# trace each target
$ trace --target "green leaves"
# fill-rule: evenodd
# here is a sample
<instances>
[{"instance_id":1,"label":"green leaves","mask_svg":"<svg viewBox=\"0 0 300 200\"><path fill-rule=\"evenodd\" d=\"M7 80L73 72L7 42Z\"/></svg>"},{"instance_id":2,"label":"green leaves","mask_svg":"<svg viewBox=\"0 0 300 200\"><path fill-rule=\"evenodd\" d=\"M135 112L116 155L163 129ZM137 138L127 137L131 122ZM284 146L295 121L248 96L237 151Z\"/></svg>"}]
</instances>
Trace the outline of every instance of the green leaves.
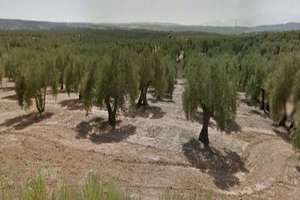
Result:
<instances>
[{"instance_id":1,"label":"green leaves","mask_svg":"<svg viewBox=\"0 0 300 200\"><path fill-rule=\"evenodd\" d=\"M270 98L271 114L273 119L277 121L279 120L285 110L286 104L293 92L293 87L297 87L297 82L295 82L295 80L296 76L295 76L300 69L300 60L297 56L293 55L286 54L282 54L279 58L278 63L277 61L276 69L271 76L269 86Z\"/></svg>"},{"instance_id":2,"label":"green leaves","mask_svg":"<svg viewBox=\"0 0 300 200\"><path fill-rule=\"evenodd\" d=\"M194 118L193 117L198 108L206 108L211 115L216 121L219 128L223 130L228 126L231 120L233 120L236 112L236 102L237 98L236 87L236 83L232 80L228 70L229 69L230 61L225 56L221 56L217 58L209 58L205 56L201 56L194 53L189 59L186 71L186 79L187 79L184 93L183 94L183 107L188 119Z\"/></svg>"},{"instance_id":3,"label":"green leaves","mask_svg":"<svg viewBox=\"0 0 300 200\"><path fill-rule=\"evenodd\" d=\"M300 148L300 111L298 110L295 116L295 127L292 133L292 141L295 147Z\"/></svg>"},{"instance_id":4,"label":"green leaves","mask_svg":"<svg viewBox=\"0 0 300 200\"><path fill-rule=\"evenodd\" d=\"M45 110L46 98L47 92L47 88L50 87L53 95L57 94L58 79L57 72L55 67L53 58L47 54L43 58L43 56L38 58L35 54L31 54L30 59L24 60L20 63L20 67L16 76L15 80L16 84L15 85L15 89L18 100L19 105L22 107L29 108L33 104L32 100L34 99L37 110L42 114Z\"/></svg>"},{"instance_id":5,"label":"green leaves","mask_svg":"<svg viewBox=\"0 0 300 200\"><path fill-rule=\"evenodd\" d=\"M107 54L93 62L91 64L88 68L89 68L89 72L87 73L83 82L83 91L82 89L83 98L82 100L88 112L94 104L100 107L106 106L109 116L109 120L112 124L111 125L115 126L115 121L116 113L120 108L124 106L126 99L130 99L131 102L134 102L137 96L138 84L137 66L130 59L133 55L129 52L127 48L121 48L114 46Z\"/></svg>"}]
</instances>

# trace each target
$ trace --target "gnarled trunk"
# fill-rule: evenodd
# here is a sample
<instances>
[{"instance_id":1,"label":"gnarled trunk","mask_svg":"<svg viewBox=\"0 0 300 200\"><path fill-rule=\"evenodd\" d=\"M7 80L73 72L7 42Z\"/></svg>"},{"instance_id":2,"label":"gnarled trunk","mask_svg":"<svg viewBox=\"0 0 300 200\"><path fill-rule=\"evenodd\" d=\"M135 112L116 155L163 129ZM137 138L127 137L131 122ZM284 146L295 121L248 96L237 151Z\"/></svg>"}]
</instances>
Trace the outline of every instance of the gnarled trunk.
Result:
<instances>
[{"instance_id":1,"label":"gnarled trunk","mask_svg":"<svg viewBox=\"0 0 300 200\"><path fill-rule=\"evenodd\" d=\"M203 107L203 124L202 129L199 136L199 140L206 146L210 145L209 144L208 129L210 118L210 112L204 105Z\"/></svg>"},{"instance_id":2,"label":"gnarled trunk","mask_svg":"<svg viewBox=\"0 0 300 200\"><path fill-rule=\"evenodd\" d=\"M142 87L141 88L140 96L138 101L138 105L141 106L147 106L148 104L147 98L147 94L149 86L149 82L146 86Z\"/></svg>"},{"instance_id":3,"label":"gnarled trunk","mask_svg":"<svg viewBox=\"0 0 300 200\"><path fill-rule=\"evenodd\" d=\"M288 119L286 108L286 106L284 106L284 111L283 116L280 121L278 125L284 127L285 127L287 119Z\"/></svg>"},{"instance_id":4,"label":"gnarled trunk","mask_svg":"<svg viewBox=\"0 0 300 200\"><path fill-rule=\"evenodd\" d=\"M261 90L261 100L260 109L264 111L265 112L266 112L265 107L265 91L262 87Z\"/></svg>"},{"instance_id":5,"label":"gnarled trunk","mask_svg":"<svg viewBox=\"0 0 300 200\"><path fill-rule=\"evenodd\" d=\"M80 102L82 99L82 93L83 92L79 91L79 95L78 96Z\"/></svg>"},{"instance_id":6,"label":"gnarled trunk","mask_svg":"<svg viewBox=\"0 0 300 200\"><path fill-rule=\"evenodd\" d=\"M60 76L60 81L59 79L60 86L60 90L63 91L64 89L64 73L62 72Z\"/></svg>"},{"instance_id":7,"label":"gnarled trunk","mask_svg":"<svg viewBox=\"0 0 300 200\"><path fill-rule=\"evenodd\" d=\"M44 88L42 92L41 89L35 96L34 98L35 100L36 107L40 115L42 115L43 112L45 112L46 100L46 98L47 88Z\"/></svg>"},{"instance_id":8,"label":"gnarled trunk","mask_svg":"<svg viewBox=\"0 0 300 200\"><path fill-rule=\"evenodd\" d=\"M117 101L115 98L113 108L110 103L110 98L106 98L105 100L106 108L107 106L108 116L108 122L110 126L114 129L115 129L116 125L116 117L117 105Z\"/></svg>"}]
</instances>

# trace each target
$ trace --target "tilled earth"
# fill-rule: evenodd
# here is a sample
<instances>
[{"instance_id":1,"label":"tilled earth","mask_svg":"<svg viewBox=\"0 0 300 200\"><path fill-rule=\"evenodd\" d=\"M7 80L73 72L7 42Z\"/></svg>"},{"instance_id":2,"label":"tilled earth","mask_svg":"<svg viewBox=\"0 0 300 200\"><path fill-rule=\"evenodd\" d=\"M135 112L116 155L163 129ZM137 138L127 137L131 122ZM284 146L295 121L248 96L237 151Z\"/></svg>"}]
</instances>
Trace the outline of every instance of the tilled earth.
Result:
<instances>
[{"instance_id":1,"label":"tilled earth","mask_svg":"<svg viewBox=\"0 0 300 200\"><path fill-rule=\"evenodd\" d=\"M191 122L186 120L182 108L181 95L183 91L183 81L179 80L174 93L173 101L158 102L149 94L150 107L146 110L132 109L119 113L117 130L110 130L106 122L107 112L94 108L88 117L79 102L76 94L68 95L64 93L59 94L57 98L48 96L46 112L42 117L38 117L32 110L22 111L17 104L11 83L4 83L0 90L0 181L5 183L3 187L17 188L29 178L40 171L44 174L50 189L55 187L59 182L64 181L71 185L79 185L90 172L94 173L106 180L112 179L120 184L133 198L142 199L159 199L160 195L169 190L180 193L205 195L212 193L214 199L300 199L300 166L299 155L286 139L284 130L274 127L271 120L258 110L245 104L242 94L235 124L231 127L231 133L225 133L217 130L214 122L210 123L209 135L211 142L210 149L206 149L196 140L201 128L201 112L198 120Z\"/></svg>"}]
</instances>

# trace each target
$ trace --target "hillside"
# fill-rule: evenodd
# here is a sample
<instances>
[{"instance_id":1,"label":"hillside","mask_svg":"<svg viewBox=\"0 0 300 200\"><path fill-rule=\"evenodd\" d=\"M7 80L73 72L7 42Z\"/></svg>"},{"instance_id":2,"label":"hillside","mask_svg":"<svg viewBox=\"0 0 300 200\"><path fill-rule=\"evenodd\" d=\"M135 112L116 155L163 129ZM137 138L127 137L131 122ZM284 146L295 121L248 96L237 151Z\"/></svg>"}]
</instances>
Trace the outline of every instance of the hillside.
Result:
<instances>
[{"instance_id":1,"label":"hillside","mask_svg":"<svg viewBox=\"0 0 300 200\"><path fill-rule=\"evenodd\" d=\"M4 19L0 19L0 30L50 30L57 29L80 28L105 29L117 29L134 30L139 29L155 31L178 32L204 32L224 34L236 34L256 32L278 32L285 31L300 30L300 23L289 23L285 24L269 25L250 27L246 27L240 26L241 27L209 26L187 25L174 24L166 23L122 23L118 24L102 23L97 24L89 23L69 23L47 22L38 21L20 20Z\"/></svg>"},{"instance_id":2,"label":"hillside","mask_svg":"<svg viewBox=\"0 0 300 200\"><path fill-rule=\"evenodd\" d=\"M120 122L116 130L112 131L105 129L104 122L99 128L98 123L105 120L106 116L105 111L94 108L92 113L88 118L77 100L77 95L73 94L69 97L64 93L59 94L58 99L50 98L47 103L48 111L42 119L37 119L34 114L20 110L14 98L12 83L5 83L4 87L0 88L0 159L2 163L0 167L0 174L5 174L5 180L12 186L16 186L42 168L50 185L55 185L61 178L71 184L81 182L88 172L94 172L103 177L112 177L123 185L128 191L131 197L139 199L158 199L160 194L169 189L178 192L191 194L201 191L201 194L212 193L215 199L247 200L260 199L297 199L299 195L300 173L298 156L291 145L283 140L280 136L283 130L274 127L271 120L259 111L240 101L237 117L237 126L232 134L226 134L217 130L215 122L211 123L210 131L211 143L211 150L206 150L196 139L200 129L200 123L187 121L182 110L181 96L183 91L183 81L179 80L174 93L174 102L158 102L149 94L151 105L148 112L137 112L135 117L125 114L119 117ZM22 173L22 181L18 175ZM99 135L96 130L102 130Z\"/></svg>"}]
</instances>

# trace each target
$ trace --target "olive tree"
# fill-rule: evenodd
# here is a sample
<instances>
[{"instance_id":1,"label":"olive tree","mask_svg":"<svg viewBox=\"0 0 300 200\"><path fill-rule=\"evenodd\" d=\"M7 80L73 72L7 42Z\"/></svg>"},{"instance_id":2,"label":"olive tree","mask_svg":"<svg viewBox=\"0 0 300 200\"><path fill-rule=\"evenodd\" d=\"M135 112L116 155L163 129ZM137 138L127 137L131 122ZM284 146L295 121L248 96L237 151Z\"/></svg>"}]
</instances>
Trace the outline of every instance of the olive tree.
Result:
<instances>
[{"instance_id":1,"label":"olive tree","mask_svg":"<svg viewBox=\"0 0 300 200\"><path fill-rule=\"evenodd\" d=\"M57 73L55 67L54 60L48 57L52 56L48 55L42 58L34 57L29 60L25 60L22 62L22 66L17 75L15 82L15 89L19 104L21 107L28 108L33 105L33 100L38 111L41 115L45 110L47 92L47 88L51 87L51 91L53 95L56 95L58 91L57 88L58 84L57 79Z\"/></svg>"},{"instance_id":2,"label":"olive tree","mask_svg":"<svg viewBox=\"0 0 300 200\"><path fill-rule=\"evenodd\" d=\"M111 126L115 129L116 123L116 119L117 111L125 105L126 99L130 98L129 99L132 104L136 98L138 85L137 82L137 73L136 66L130 61L131 55L127 48L120 49L117 47L113 47L109 52L101 58L98 66L92 66L90 71L87 75L85 82L83 93L83 102L88 110L92 105L96 105L100 107L106 107L108 114L108 121Z\"/></svg>"},{"instance_id":3,"label":"olive tree","mask_svg":"<svg viewBox=\"0 0 300 200\"><path fill-rule=\"evenodd\" d=\"M249 76L246 86L246 93L247 97L251 100L251 102L255 104L259 104L260 108L261 109L265 111L266 107L265 102L266 104L266 99L267 93L265 85L268 77L269 71L268 67L269 65L266 60L262 57L258 55L253 55L253 60L252 65L253 71Z\"/></svg>"},{"instance_id":4,"label":"olive tree","mask_svg":"<svg viewBox=\"0 0 300 200\"><path fill-rule=\"evenodd\" d=\"M167 86L166 87L166 92L168 96L172 99L174 88L174 84L175 86L177 76L176 63L175 59L172 59L172 57L168 55L167 55L163 57L162 62L163 67L164 65L165 71L165 77Z\"/></svg>"},{"instance_id":5,"label":"olive tree","mask_svg":"<svg viewBox=\"0 0 300 200\"><path fill-rule=\"evenodd\" d=\"M287 115L286 105L288 100L293 93L293 86L297 84L295 80L296 76L295 76L300 69L300 60L297 56L290 54L283 54L277 63L276 70L271 74L270 79L268 84L269 90L270 103L271 111L271 115L274 120L279 122L279 126L285 126L286 121L288 116Z\"/></svg>"},{"instance_id":6,"label":"olive tree","mask_svg":"<svg viewBox=\"0 0 300 200\"><path fill-rule=\"evenodd\" d=\"M70 59L69 57L68 65L65 67L64 72L64 82L66 90L66 91L69 95L72 92L78 92L79 94L79 98L80 100L82 96L81 92L81 88L83 83L83 79L85 72L86 68L85 59L81 56L76 56L76 58Z\"/></svg>"},{"instance_id":7,"label":"olive tree","mask_svg":"<svg viewBox=\"0 0 300 200\"><path fill-rule=\"evenodd\" d=\"M68 53L66 57L63 53L59 52L57 57L56 60L56 67L59 73L59 78L60 90L64 90L64 78L65 74L64 76L65 69L70 59L70 57Z\"/></svg>"},{"instance_id":8,"label":"olive tree","mask_svg":"<svg viewBox=\"0 0 300 200\"><path fill-rule=\"evenodd\" d=\"M84 106L86 111L86 115L88 115L94 103L95 90L97 78L100 77L101 74L100 73L98 77L98 70L99 65L98 65L96 60L92 60L87 66L87 71L83 79L83 84L81 90L82 98L81 100Z\"/></svg>"},{"instance_id":9,"label":"olive tree","mask_svg":"<svg viewBox=\"0 0 300 200\"><path fill-rule=\"evenodd\" d=\"M183 94L183 106L187 119L192 119L200 107L203 112L203 125L198 139L205 145L209 145L208 129L210 118L214 118L218 126L221 130L225 130L230 124L235 117L237 104L237 99L236 84L230 73L228 71L228 65L230 65L230 61L225 60L222 56L215 58L202 57L194 53L189 58L186 71L186 79L185 90Z\"/></svg>"},{"instance_id":10,"label":"olive tree","mask_svg":"<svg viewBox=\"0 0 300 200\"><path fill-rule=\"evenodd\" d=\"M2 80L4 76L4 62L2 57L0 57L0 86L2 84Z\"/></svg>"},{"instance_id":11,"label":"olive tree","mask_svg":"<svg viewBox=\"0 0 300 200\"><path fill-rule=\"evenodd\" d=\"M166 77L166 67L163 63L162 59L162 55L159 49L154 50L148 47L145 47L138 59L139 73L139 84L140 94L139 99L137 105L142 106L147 106L148 104L147 98L147 94L149 87L153 87L155 91L156 95L158 99L163 95L164 95L167 89L168 85L168 83Z\"/></svg>"}]
</instances>

